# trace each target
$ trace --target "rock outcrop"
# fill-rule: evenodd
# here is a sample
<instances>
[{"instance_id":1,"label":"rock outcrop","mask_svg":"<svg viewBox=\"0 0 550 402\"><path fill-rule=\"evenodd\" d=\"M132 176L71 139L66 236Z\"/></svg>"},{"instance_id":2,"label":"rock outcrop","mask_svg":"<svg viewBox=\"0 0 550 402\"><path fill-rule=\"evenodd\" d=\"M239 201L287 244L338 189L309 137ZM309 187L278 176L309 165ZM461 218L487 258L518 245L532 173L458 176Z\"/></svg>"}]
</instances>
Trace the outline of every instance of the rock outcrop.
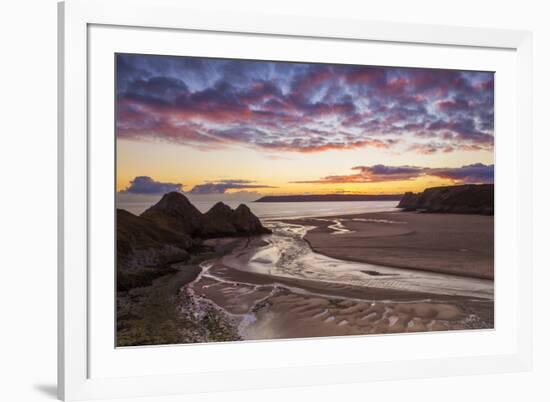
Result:
<instances>
[{"instance_id":1,"label":"rock outcrop","mask_svg":"<svg viewBox=\"0 0 550 402\"><path fill-rule=\"evenodd\" d=\"M164 195L158 203L149 208L141 214L142 217L150 219L160 226L177 233L180 233L191 236L196 236L200 232L203 222L203 215L183 194L176 192L171 192Z\"/></svg>"},{"instance_id":2,"label":"rock outcrop","mask_svg":"<svg viewBox=\"0 0 550 402\"><path fill-rule=\"evenodd\" d=\"M406 192L401 199L398 205L398 208L402 208L409 211L416 210L421 193L418 193Z\"/></svg>"},{"instance_id":3,"label":"rock outcrop","mask_svg":"<svg viewBox=\"0 0 550 402\"><path fill-rule=\"evenodd\" d=\"M158 225L155 222L144 217L134 215L125 210L117 209L117 263L120 269L135 269L145 267L162 265L182 261L186 261L189 257L188 250L192 244L192 239L188 236L184 234L174 232Z\"/></svg>"},{"instance_id":4,"label":"rock outcrop","mask_svg":"<svg viewBox=\"0 0 550 402\"><path fill-rule=\"evenodd\" d=\"M251 211L246 205L240 204L235 210L232 217L232 222L236 229L237 229L237 233L248 234L248 233L256 235L263 234L270 234L271 230L268 229L263 226L260 221Z\"/></svg>"},{"instance_id":5,"label":"rock outcrop","mask_svg":"<svg viewBox=\"0 0 550 402\"><path fill-rule=\"evenodd\" d=\"M204 216L203 225L201 232L201 236L206 238L213 237L238 236L258 235L271 233L271 231L263 226L260 221L250 210L246 205L241 204L234 210L222 202L217 202Z\"/></svg>"},{"instance_id":6,"label":"rock outcrop","mask_svg":"<svg viewBox=\"0 0 550 402\"><path fill-rule=\"evenodd\" d=\"M228 206L222 202L218 202L204 215L203 224L201 231L201 236L206 238L213 237L227 236L229 237L237 235L237 230L231 222L231 217L234 211Z\"/></svg>"},{"instance_id":7,"label":"rock outcrop","mask_svg":"<svg viewBox=\"0 0 550 402\"><path fill-rule=\"evenodd\" d=\"M197 252L203 239L221 237L251 236L271 233L243 203L235 210L220 202L203 215L182 193L173 192L164 195L160 201L139 216L122 209L117 209L117 290L127 290L134 287L150 285L155 278L171 271L170 264L187 261L193 253Z\"/></svg>"},{"instance_id":8,"label":"rock outcrop","mask_svg":"<svg viewBox=\"0 0 550 402\"><path fill-rule=\"evenodd\" d=\"M428 188L421 193L405 193L397 207L406 210L417 210L426 212L437 213L479 214L486 215L494 215L494 184L484 184L476 185L470 184L466 185L449 186Z\"/></svg>"},{"instance_id":9,"label":"rock outcrop","mask_svg":"<svg viewBox=\"0 0 550 402\"><path fill-rule=\"evenodd\" d=\"M141 217L146 218L163 228L172 232L179 233L195 238L206 238L240 236L249 236L270 233L272 232L263 226L260 221L245 204L241 204L234 210L222 202L217 203L207 213L203 214L181 193L173 192L164 195L160 201L142 213Z\"/></svg>"},{"instance_id":10,"label":"rock outcrop","mask_svg":"<svg viewBox=\"0 0 550 402\"><path fill-rule=\"evenodd\" d=\"M247 236L271 233L250 210L246 205L242 204L234 210L222 202L215 204L207 213L203 214L181 193L172 192L164 195L159 202L145 211L141 216L154 222L165 229L190 236L194 238L206 238L240 236Z\"/></svg>"},{"instance_id":11,"label":"rock outcrop","mask_svg":"<svg viewBox=\"0 0 550 402\"><path fill-rule=\"evenodd\" d=\"M246 205L242 204L235 210L220 202L213 206L207 213L203 214L181 193L174 192L165 194L159 202L148 209L139 216L134 215L127 211L121 209L117 210L117 259L122 266L126 267L159 265L178 260L185 260L190 249L206 238L245 236L251 236L271 233L250 210Z\"/></svg>"}]
</instances>

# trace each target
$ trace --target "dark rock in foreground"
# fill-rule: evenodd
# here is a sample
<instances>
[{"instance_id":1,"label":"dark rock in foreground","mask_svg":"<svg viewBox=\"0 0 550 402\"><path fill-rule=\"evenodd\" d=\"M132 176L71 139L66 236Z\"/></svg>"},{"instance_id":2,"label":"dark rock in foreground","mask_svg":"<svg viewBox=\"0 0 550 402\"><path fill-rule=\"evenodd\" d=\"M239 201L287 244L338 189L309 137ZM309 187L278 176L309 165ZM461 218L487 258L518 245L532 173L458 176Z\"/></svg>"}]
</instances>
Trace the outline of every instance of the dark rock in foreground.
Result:
<instances>
[{"instance_id":1,"label":"dark rock in foreground","mask_svg":"<svg viewBox=\"0 0 550 402\"><path fill-rule=\"evenodd\" d=\"M417 210L434 213L482 214L483 215L494 215L494 184L469 185L448 186L428 188L421 193L416 193L406 192L397 207L408 211Z\"/></svg>"},{"instance_id":2,"label":"dark rock in foreground","mask_svg":"<svg viewBox=\"0 0 550 402\"><path fill-rule=\"evenodd\" d=\"M171 231L158 225L153 221L143 217L134 215L125 210L117 209L117 263L119 268L128 269L136 269L142 267L162 265L181 261L185 261L190 257L187 251L192 245L192 239L187 235Z\"/></svg>"},{"instance_id":3,"label":"dark rock in foreground","mask_svg":"<svg viewBox=\"0 0 550 402\"><path fill-rule=\"evenodd\" d=\"M126 290L134 287L151 285L153 279L170 272L170 264L187 261L191 253L195 254L204 238L251 236L271 233L243 203L235 210L220 202L203 215L182 193L173 192L164 195L158 203L148 209L139 217L125 210L117 209L117 286L119 290Z\"/></svg>"}]
</instances>

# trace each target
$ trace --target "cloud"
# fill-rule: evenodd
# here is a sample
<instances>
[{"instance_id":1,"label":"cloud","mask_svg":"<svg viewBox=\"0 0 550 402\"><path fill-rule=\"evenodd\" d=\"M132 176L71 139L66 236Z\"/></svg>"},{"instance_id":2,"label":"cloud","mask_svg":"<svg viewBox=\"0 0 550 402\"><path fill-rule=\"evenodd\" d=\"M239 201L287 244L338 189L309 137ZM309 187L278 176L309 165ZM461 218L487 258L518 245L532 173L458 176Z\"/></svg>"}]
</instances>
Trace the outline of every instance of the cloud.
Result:
<instances>
[{"instance_id":1,"label":"cloud","mask_svg":"<svg viewBox=\"0 0 550 402\"><path fill-rule=\"evenodd\" d=\"M155 180L148 176L137 176L130 182L129 186L120 192L128 194L163 194L168 192L177 191L182 191L183 185L179 183L168 183L155 181Z\"/></svg>"},{"instance_id":2,"label":"cloud","mask_svg":"<svg viewBox=\"0 0 550 402\"><path fill-rule=\"evenodd\" d=\"M403 165L405 166L389 166L380 164L371 166L356 166L351 169L357 173L346 175L333 175L314 180L291 182L294 183L327 184L350 183L366 183L411 180L426 176L431 176L451 180L456 183L469 183L473 184L486 183L493 183L494 179L494 165L487 165L479 163L453 168L433 168Z\"/></svg>"},{"instance_id":3,"label":"cloud","mask_svg":"<svg viewBox=\"0 0 550 402\"><path fill-rule=\"evenodd\" d=\"M254 184L254 181L235 179L237 180L222 180L215 182L209 182L197 185L193 187L189 193L194 195L203 194L224 194L228 190L245 190L250 189L273 188L277 187L259 184Z\"/></svg>"},{"instance_id":4,"label":"cloud","mask_svg":"<svg viewBox=\"0 0 550 402\"><path fill-rule=\"evenodd\" d=\"M481 163L477 163L475 164L467 165L460 168L434 170L432 174L433 175L443 178L450 179L456 182L469 183L494 183L494 165L485 165Z\"/></svg>"},{"instance_id":5,"label":"cloud","mask_svg":"<svg viewBox=\"0 0 550 402\"><path fill-rule=\"evenodd\" d=\"M422 153L492 151L494 139L494 73L422 69L234 60L141 55L117 55L117 138L139 141L159 140L206 150L234 146L251 147L268 152L273 151L306 153L374 147L388 149L399 147L406 151Z\"/></svg>"}]
</instances>

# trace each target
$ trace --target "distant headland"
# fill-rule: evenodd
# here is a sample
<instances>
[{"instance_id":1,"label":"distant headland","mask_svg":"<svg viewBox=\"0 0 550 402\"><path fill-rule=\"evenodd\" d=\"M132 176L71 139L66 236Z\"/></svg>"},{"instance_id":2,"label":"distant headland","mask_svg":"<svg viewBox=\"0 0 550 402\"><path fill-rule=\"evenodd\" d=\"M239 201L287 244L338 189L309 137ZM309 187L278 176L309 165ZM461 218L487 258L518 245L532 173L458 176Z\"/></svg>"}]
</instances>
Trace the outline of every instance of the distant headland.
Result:
<instances>
[{"instance_id":1,"label":"distant headland","mask_svg":"<svg viewBox=\"0 0 550 402\"><path fill-rule=\"evenodd\" d=\"M409 211L418 211L438 213L473 214L490 215L494 215L494 184L468 184L462 185L435 187L429 188L420 193L416 193L406 192L397 207Z\"/></svg>"},{"instance_id":2,"label":"distant headland","mask_svg":"<svg viewBox=\"0 0 550 402\"><path fill-rule=\"evenodd\" d=\"M400 201L404 194L381 194L377 195L357 194L310 194L308 195L274 195L261 197L253 202L322 202L355 201Z\"/></svg>"}]
</instances>

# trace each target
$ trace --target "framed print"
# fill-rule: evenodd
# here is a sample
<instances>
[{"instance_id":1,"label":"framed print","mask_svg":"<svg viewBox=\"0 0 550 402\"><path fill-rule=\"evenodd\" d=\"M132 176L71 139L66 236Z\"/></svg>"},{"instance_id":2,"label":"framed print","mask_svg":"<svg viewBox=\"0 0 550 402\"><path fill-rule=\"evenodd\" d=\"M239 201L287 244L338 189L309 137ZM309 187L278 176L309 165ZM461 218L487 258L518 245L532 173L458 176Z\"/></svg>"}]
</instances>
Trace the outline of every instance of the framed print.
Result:
<instances>
[{"instance_id":1,"label":"framed print","mask_svg":"<svg viewBox=\"0 0 550 402\"><path fill-rule=\"evenodd\" d=\"M530 282L531 278L531 121L531 35L526 32L352 21L326 21L297 17L203 14L183 8L177 1L71 1L60 4L60 114L59 395L65 400L161 395L194 392L525 370L531 366Z\"/></svg>"},{"instance_id":2,"label":"framed print","mask_svg":"<svg viewBox=\"0 0 550 402\"><path fill-rule=\"evenodd\" d=\"M116 53L116 227L117 347L375 334L494 328L494 208L494 72L392 67Z\"/></svg>"}]
</instances>

